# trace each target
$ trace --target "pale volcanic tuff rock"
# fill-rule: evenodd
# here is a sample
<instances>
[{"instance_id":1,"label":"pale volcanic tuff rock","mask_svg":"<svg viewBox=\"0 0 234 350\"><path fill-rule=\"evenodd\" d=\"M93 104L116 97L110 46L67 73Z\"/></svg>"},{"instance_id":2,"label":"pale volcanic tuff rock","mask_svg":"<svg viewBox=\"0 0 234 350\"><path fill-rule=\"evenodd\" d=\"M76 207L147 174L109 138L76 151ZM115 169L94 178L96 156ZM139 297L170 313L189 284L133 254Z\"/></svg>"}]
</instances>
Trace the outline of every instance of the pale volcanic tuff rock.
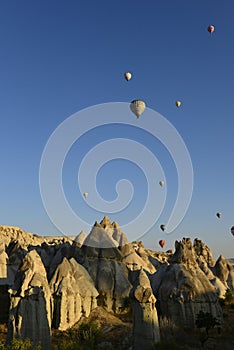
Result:
<instances>
[{"instance_id":1,"label":"pale volcanic tuff rock","mask_svg":"<svg viewBox=\"0 0 234 350\"><path fill-rule=\"evenodd\" d=\"M96 221L89 234L85 239L81 248L82 254L85 256L114 259L118 260L122 258L121 250L117 248L125 244L129 244L127 238L115 221L112 225L109 219L106 215L103 220L99 223Z\"/></svg>"},{"instance_id":2,"label":"pale volcanic tuff rock","mask_svg":"<svg viewBox=\"0 0 234 350\"><path fill-rule=\"evenodd\" d=\"M211 270L204 257L203 256L199 256L197 259L197 262L200 268L205 274L214 287L215 287L217 295L221 298L223 298L225 295L227 287L225 285L218 277L214 275L213 270L213 269Z\"/></svg>"},{"instance_id":3,"label":"pale volcanic tuff rock","mask_svg":"<svg viewBox=\"0 0 234 350\"><path fill-rule=\"evenodd\" d=\"M27 247L23 248L21 246L19 242L17 241L11 241L6 249L6 253L8 254L7 265L7 279L6 283L9 287L10 286L14 284L15 277L19 268L22 263L23 259L28 252Z\"/></svg>"},{"instance_id":4,"label":"pale volcanic tuff rock","mask_svg":"<svg viewBox=\"0 0 234 350\"><path fill-rule=\"evenodd\" d=\"M198 257L202 256L205 259L206 263L210 266L214 266L215 263L213 259L212 253L208 246L203 242L200 240L196 238L194 241L193 247L195 252Z\"/></svg>"},{"instance_id":5,"label":"pale volcanic tuff rock","mask_svg":"<svg viewBox=\"0 0 234 350\"><path fill-rule=\"evenodd\" d=\"M5 251L5 244L2 242L0 242L0 284L7 284L7 266L8 256L6 252Z\"/></svg>"},{"instance_id":6,"label":"pale volcanic tuff rock","mask_svg":"<svg viewBox=\"0 0 234 350\"><path fill-rule=\"evenodd\" d=\"M106 215L100 223L96 221L89 234L83 241L83 246L91 248L96 248L94 249L90 249L90 253L95 254L95 249L106 249L107 254L109 248L110 254L113 248L117 248L130 243L126 236L122 231L117 222L114 221L112 224ZM86 252L89 253L89 251Z\"/></svg>"},{"instance_id":7,"label":"pale volcanic tuff rock","mask_svg":"<svg viewBox=\"0 0 234 350\"><path fill-rule=\"evenodd\" d=\"M120 313L124 306L124 302L125 298L129 296L130 289L132 287L128 279L128 272L126 266L122 263L113 259L99 258L95 258L87 257L84 262L84 266L88 271L90 275L95 282L95 286L99 293L98 301L100 306L101 304L107 311L112 312Z\"/></svg>"},{"instance_id":8,"label":"pale volcanic tuff rock","mask_svg":"<svg viewBox=\"0 0 234 350\"><path fill-rule=\"evenodd\" d=\"M75 244L77 247L81 247L83 244L87 236L87 234L83 231L81 231L75 238L74 240Z\"/></svg>"},{"instance_id":9,"label":"pale volcanic tuff rock","mask_svg":"<svg viewBox=\"0 0 234 350\"><path fill-rule=\"evenodd\" d=\"M234 268L230 261L226 260L221 254L220 256L216 262L216 263L213 270L214 274L220 279L225 286L227 288L231 288L229 289L234 290Z\"/></svg>"},{"instance_id":10,"label":"pale volcanic tuff rock","mask_svg":"<svg viewBox=\"0 0 234 350\"><path fill-rule=\"evenodd\" d=\"M142 268L150 273L152 273L156 272L156 270L152 263L150 262L148 257L144 249L145 248L142 248L136 252L134 248L130 245L126 245L122 247L121 251L124 257L120 260L128 267L128 269L132 271L139 270Z\"/></svg>"},{"instance_id":11,"label":"pale volcanic tuff rock","mask_svg":"<svg viewBox=\"0 0 234 350\"><path fill-rule=\"evenodd\" d=\"M37 245L41 244L44 240L45 239L41 236L27 232L18 227L14 226L10 226L0 225L0 235L3 242L7 245L8 245L13 241L18 241L21 246L22 247L26 246L30 244Z\"/></svg>"},{"instance_id":12,"label":"pale volcanic tuff rock","mask_svg":"<svg viewBox=\"0 0 234 350\"><path fill-rule=\"evenodd\" d=\"M142 268L138 273L137 279L136 278L132 289L130 293L132 307L133 319L133 350L139 350L151 348L156 343L160 341L160 336L158 318L157 312L155 304L156 303L156 299L152 291L149 279Z\"/></svg>"},{"instance_id":13,"label":"pale volcanic tuff rock","mask_svg":"<svg viewBox=\"0 0 234 350\"><path fill-rule=\"evenodd\" d=\"M68 242L60 244L58 244L55 248L55 253L47 269L48 279L49 280L51 279L56 269L61 262L62 262L64 257L68 258L69 260L72 256L74 251L70 243Z\"/></svg>"},{"instance_id":14,"label":"pale volcanic tuff rock","mask_svg":"<svg viewBox=\"0 0 234 350\"><path fill-rule=\"evenodd\" d=\"M60 330L65 330L73 326L83 316L88 317L91 310L97 307L97 299L98 293L90 276L85 268L76 262L76 260L72 258L68 261L65 257L60 265L57 268L50 282L50 286L54 299L53 326Z\"/></svg>"},{"instance_id":15,"label":"pale volcanic tuff rock","mask_svg":"<svg viewBox=\"0 0 234 350\"><path fill-rule=\"evenodd\" d=\"M40 344L44 350L50 349L50 336L51 314L51 307L52 303L50 290L46 275L45 269L37 252L33 250L24 257L22 266L16 274L15 283L9 291L10 295L10 308L8 332L8 342L12 340L15 336L22 338L29 338L35 345Z\"/></svg>"},{"instance_id":16,"label":"pale volcanic tuff rock","mask_svg":"<svg viewBox=\"0 0 234 350\"><path fill-rule=\"evenodd\" d=\"M190 239L185 238L181 241L175 243L176 252L168 260L171 264L164 267L164 272L160 274L160 270L155 273L153 280L153 284L155 293L159 301L160 309L160 313L164 316L171 319L174 323L183 327L194 328L197 315L200 310L211 313L215 317L220 320L222 320L222 311L219 303L216 289L211 283L204 272L200 268L196 260L196 254L194 250Z\"/></svg>"},{"instance_id":17,"label":"pale volcanic tuff rock","mask_svg":"<svg viewBox=\"0 0 234 350\"><path fill-rule=\"evenodd\" d=\"M129 244L126 237L116 222L112 224L107 216L99 223L96 221L90 233L85 240L81 249L83 256L83 261L82 263L91 276L99 293L98 301L100 305L104 306L107 311L119 313L123 309L125 298L129 296L129 292L131 288L131 284L128 280L128 271L125 264L121 262L123 255L121 249ZM121 246L122 242L126 245Z\"/></svg>"},{"instance_id":18,"label":"pale volcanic tuff rock","mask_svg":"<svg viewBox=\"0 0 234 350\"><path fill-rule=\"evenodd\" d=\"M182 241L175 241L175 250L174 254L169 257L168 262L173 264L174 263L178 263L189 264L190 266L195 265L197 265L196 258L197 260L197 257L194 249L193 248L190 238L183 238Z\"/></svg>"}]
</instances>

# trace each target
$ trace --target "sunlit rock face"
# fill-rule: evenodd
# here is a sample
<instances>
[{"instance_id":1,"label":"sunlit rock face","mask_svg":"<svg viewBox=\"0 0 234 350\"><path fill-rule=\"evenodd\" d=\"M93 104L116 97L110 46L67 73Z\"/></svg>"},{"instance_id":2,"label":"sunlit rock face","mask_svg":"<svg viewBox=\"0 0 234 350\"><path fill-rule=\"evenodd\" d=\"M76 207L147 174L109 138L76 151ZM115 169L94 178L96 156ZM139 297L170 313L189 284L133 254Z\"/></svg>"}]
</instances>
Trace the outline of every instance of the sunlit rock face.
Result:
<instances>
[{"instance_id":1,"label":"sunlit rock face","mask_svg":"<svg viewBox=\"0 0 234 350\"><path fill-rule=\"evenodd\" d=\"M50 338L51 316L51 306L52 304L50 288L47 280L46 271L39 256L35 250L33 250L24 257L21 268L17 272L14 284L9 291L10 295L9 327L8 330L8 342L12 340L15 337L28 338L32 341L34 345L40 344L44 350L50 349Z\"/></svg>"},{"instance_id":2,"label":"sunlit rock face","mask_svg":"<svg viewBox=\"0 0 234 350\"><path fill-rule=\"evenodd\" d=\"M87 234L83 231L82 231L75 237L74 241L77 247L80 247L78 248L82 247L83 244L87 236Z\"/></svg>"},{"instance_id":3,"label":"sunlit rock face","mask_svg":"<svg viewBox=\"0 0 234 350\"><path fill-rule=\"evenodd\" d=\"M140 245L142 246L136 248L136 245L127 244L120 248L120 249L122 253L123 257L121 261L126 265L129 270L133 271L142 269L142 268L150 273L152 273L156 272L155 266L150 262L149 257L146 251L145 250L143 245Z\"/></svg>"},{"instance_id":4,"label":"sunlit rock face","mask_svg":"<svg viewBox=\"0 0 234 350\"><path fill-rule=\"evenodd\" d=\"M225 296L226 290L227 287L225 285L218 277L214 275L213 271L215 270L209 266L203 256L199 256L197 259L197 262L200 268L205 274L211 283L215 287L217 295L221 298L222 298Z\"/></svg>"},{"instance_id":5,"label":"sunlit rock face","mask_svg":"<svg viewBox=\"0 0 234 350\"><path fill-rule=\"evenodd\" d=\"M8 256L6 252L5 251L5 244L2 242L0 242L0 285L3 284L7 284L7 266Z\"/></svg>"},{"instance_id":6,"label":"sunlit rock face","mask_svg":"<svg viewBox=\"0 0 234 350\"><path fill-rule=\"evenodd\" d=\"M234 290L234 268L230 261L226 260L221 254L214 267L213 271L216 276L222 281L226 288L231 288L229 289Z\"/></svg>"},{"instance_id":7,"label":"sunlit rock face","mask_svg":"<svg viewBox=\"0 0 234 350\"><path fill-rule=\"evenodd\" d=\"M83 242L83 247L86 247L86 254L97 255L100 249L106 250L106 254L113 254L113 249L129 244L129 242L126 236L122 231L120 227L117 222L111 223L108 217L106 215L100 223L96 221L90 232ZM117 253L119 258L119 252Z\"/></svg>"},{"instance_id":8,"label":"sunlit rock face","mask_svg":"<svg viewBox=\"0 0 234 350\"><path fill-rule=\"evenodd\" d=\"M175 243L175 253L168 259L169 265L165 267L163 273L156 272L154 279L155 292L159 301L160 313L170 319L178 325L185 327L191 328L195 327L196 317L200 310L211 313L212 315L220 320L222 319L222 311L218 299L216 288L211 283L209 279L199 266L196 260L197 256L193 247L190 239L185 238L181 241Z\"/></svg>"},{"instance_id":9,"label":"sunlit rock face","mask_svg":"<svg viewBox=\"0 0 234 350\"><path fill-rule=\"evenodd\" d=\"M44 240L44 238L35 234L30 233L25 231L18 227L12 226L10 226L0 225L0 232L1 240L8 246L11 242L15 242L18 241L18 243L22 246L20 247L25 247L31 244L37 245L42 243Z\"/></svg>"},{"instance_id":10,"label":"sunlit rock face","mask_svg":"<svg viewBox=\"0 0 234 350\"><path fill-rule=\"evenodd\" d=\"M130 293L132 307L133 319L133 349L135 350L150 349L156 343L160 341L160 336L157 311L155 306L156 298L153 293L151 287L150 282L146 274L142 268L138 273L138 275L135 279L133 287Z\"/></svg>"},{"instance_id":11,"label":"sunlit rock face","mask_svg":"<svg viewBox=\"0 0 234 350\"><path fill-rule=\"evenodd\" d=\"M208 266L213 267L215 263L215 262L213 259L212 253L210 249L205 243L200 240L196 238L194 241L193 247L195 252L198 258L199 257L203 257L206 262Z\"/></svg>"},{"instance_id":12,"label":"sunlit rock face","mask_svg":"<svg viewBox=\"0 0 234 350\"><path fill-rule=\"evenodd\" d=\"M83 265L87 270L95 283L95 286L98 291L99 295L98 300L98 304L104 307L107 311L111 312L120 313L124 305L125 298L129 296L129 292L131 288L131 285L128 279L128 272L126 266L122 263L114 259L86 257Z\"/></svg>"},{"instance_id":13,"label":"sunlit rock face","mask_svg":"<svg viewBox=\"0 0 234 350\"><path fill-rule=\"evenodd\" d=\"M72 258L68 261L65 257L60 265L57 268L50 282L50 286L53 297L53 327L61 330L65 330L73 326L83 316L88 317L92 309L97 308L97 299L98 293L90 276L85 268L79 264Z\"/></svg>"},{"instance_id":14,"label":"sunlit rock face","mask_svg":"<svg viewBox=\"0 0 234 350\"><path fill-rule=\"evenodd\" d=\"M122 262L123 256L121 249L129 245L127 238L116 221L112 223L106 215L100 223L96 222L85 240L81 249L83 256L83 265L88 271L94 282L99 294L98 301L99 305L103 306L107 311L112 312L120 313L123 308L125 299L129 296L129 292L131 288L131 284L128 280L128 271L125 264Z\"/></svg>"}]
</instances>

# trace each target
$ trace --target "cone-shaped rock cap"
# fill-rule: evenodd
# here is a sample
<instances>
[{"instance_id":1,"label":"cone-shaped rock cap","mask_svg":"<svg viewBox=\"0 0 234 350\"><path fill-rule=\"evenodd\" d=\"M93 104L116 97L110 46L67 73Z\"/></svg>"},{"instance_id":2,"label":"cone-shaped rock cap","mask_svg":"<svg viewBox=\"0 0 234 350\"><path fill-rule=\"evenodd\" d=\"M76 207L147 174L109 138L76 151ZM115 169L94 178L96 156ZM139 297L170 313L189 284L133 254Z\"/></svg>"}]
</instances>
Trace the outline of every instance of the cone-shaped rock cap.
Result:
<instances>
[{"instance_id":1,"label":"cone-shaped rock cap","mask_svg":"<svg viewBox=\"0 0 234 350\"><path fill-rule=\"evenodd\" d=\"M108 216L104 216L103 220L100 222L100 224L103 228L112 227L110 220Z\"/></svg>"}]
</instances>

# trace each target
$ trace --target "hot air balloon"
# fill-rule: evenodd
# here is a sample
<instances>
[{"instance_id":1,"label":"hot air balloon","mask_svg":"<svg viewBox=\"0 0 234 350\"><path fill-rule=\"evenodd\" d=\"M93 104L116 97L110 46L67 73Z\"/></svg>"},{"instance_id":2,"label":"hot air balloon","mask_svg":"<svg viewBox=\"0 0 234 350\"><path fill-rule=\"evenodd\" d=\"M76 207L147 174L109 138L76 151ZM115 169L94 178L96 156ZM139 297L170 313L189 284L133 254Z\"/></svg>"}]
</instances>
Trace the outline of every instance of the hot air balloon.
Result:
<instances>
[{"instance_id":1,"label":"hot air balloon","mask_svg":"<svg viewBox=\"0 0 234 350\"><path fill-rule=\"evenodd\" d=\"M217 212L216 215L218 218L221 218L222 214L219 212Z\"/></svg>"},{"instance_id":2,"label":"hot air balloon","mask_svg":"<svg viewBox=\"0 0 234 350\"><path fill-rule=\"evenodd\" d=\"M166 225L161 225L160 227L162 231L165 231L166 227Z\"/></svg>"},{"instance_id":3,"label":"hot air balloon","mask_svg":"<svg viewBox=\"0 0 234 350\"><path fill-rule=\"evenodd\" d=\"M133 113L137 116L138 119L140 116L144 111L146 106L144 101L140 100L133 100L130 105L130 108Z\"/></svg>"},{"instance_id":4,"label":"hot air balloon","mask_svg":"<svg viewBox=\"0 0 234 350\"><path fill-rule=\"evenodd\" d=\"M132 74L129 72L125 72L124 75L125 79L128 81L132 78Z\"/></svg>"},{"instance_id":5,"label":"hot air balloon","mask_svg":"<svg viewBox=\"0 0 234 350\"><path fill-rule=\"evenodd\" d=\"M162 188L164 185L164 181L159 181L159 184Z\"/></svg>"},{"instance_id":6,"label":"hot air balloon","mask_svg":"<svg viewBox=\"0 0 234 350\"><path fill-rule=\"evenodd\" d=\"M166 242L164 241L166 240L160 240L159 243L159 245L163 248Z\"/></svg>"},{"instance_id":7,"label":"hot air balloon","mask_svg":"<svg viewBox=\"0 0 234 350\"><path fill-rule=\"evenodd\" d=\"M234 226L231 227L231 232L234 237Z\"/></svg>"},{"instance_id":8,"label":"hot air balloon","mask_svg":"<svg viewBox=\"0 0 234 350\"><path fill-rule=\"evenodd\" d=\"M215 29L216 28L212 25L210 25L207 29L209 33L213 33Z\"/></svg>"},{"instance_id":9,"label":"hot air balloon","mask_svg":"<svg viewBox=\"0 0 234 350\"><path fill-rule=\"evenodd\" d=\"M177 102L175 103L177 107L180 107L181 105L181 101L177 100L179 101L175 101Z\"/></svg>"},{"instance_id":10,"label":"hot air balloon","mask_svg":"<svg viewBox=\"0 0 234 350\"><path fill-rule=\"evenodd\" d=\"M88 196L88 192L84 192L83 195L86 199Z\"/></svg>"}]
</instances>

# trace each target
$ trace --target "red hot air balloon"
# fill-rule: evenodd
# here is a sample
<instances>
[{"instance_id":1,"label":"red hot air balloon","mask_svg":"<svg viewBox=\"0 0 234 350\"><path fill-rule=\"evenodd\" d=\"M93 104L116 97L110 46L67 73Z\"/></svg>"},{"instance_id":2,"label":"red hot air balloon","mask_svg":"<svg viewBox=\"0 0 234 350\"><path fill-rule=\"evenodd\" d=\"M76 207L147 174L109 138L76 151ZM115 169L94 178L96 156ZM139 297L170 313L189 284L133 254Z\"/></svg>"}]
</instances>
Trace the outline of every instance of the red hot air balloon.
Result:
<instances>
[{"instance_id":1,"label":"red hot air balloon","mask_svg":"<svg viewBox=\"0 0 234 350\"><path fill-rule=\"evenodd\" d=\"M234 237L234 226L231 227L231 232Z\"/></svg>"},{"instance_id":2,"label":"red hot air balloon","mask_svg":"<svg viewBox=\"0 0 234 350\"><path fill-rule=\"evenodd\" d=\"M212 25L210 25L207 29L209 33L213 33L215 29L216 28Z\"/></svg>"},{"instance_id":3,"label":"red hot air balloon","mask_svg":"<svg viewBox=\"0 0 234 350\"><path fill-rule=\"evenodd\" d=\"M163 248L165 244L165 240L160 240L159 243L159 245Z\"/></svg>"}]
</instances>

